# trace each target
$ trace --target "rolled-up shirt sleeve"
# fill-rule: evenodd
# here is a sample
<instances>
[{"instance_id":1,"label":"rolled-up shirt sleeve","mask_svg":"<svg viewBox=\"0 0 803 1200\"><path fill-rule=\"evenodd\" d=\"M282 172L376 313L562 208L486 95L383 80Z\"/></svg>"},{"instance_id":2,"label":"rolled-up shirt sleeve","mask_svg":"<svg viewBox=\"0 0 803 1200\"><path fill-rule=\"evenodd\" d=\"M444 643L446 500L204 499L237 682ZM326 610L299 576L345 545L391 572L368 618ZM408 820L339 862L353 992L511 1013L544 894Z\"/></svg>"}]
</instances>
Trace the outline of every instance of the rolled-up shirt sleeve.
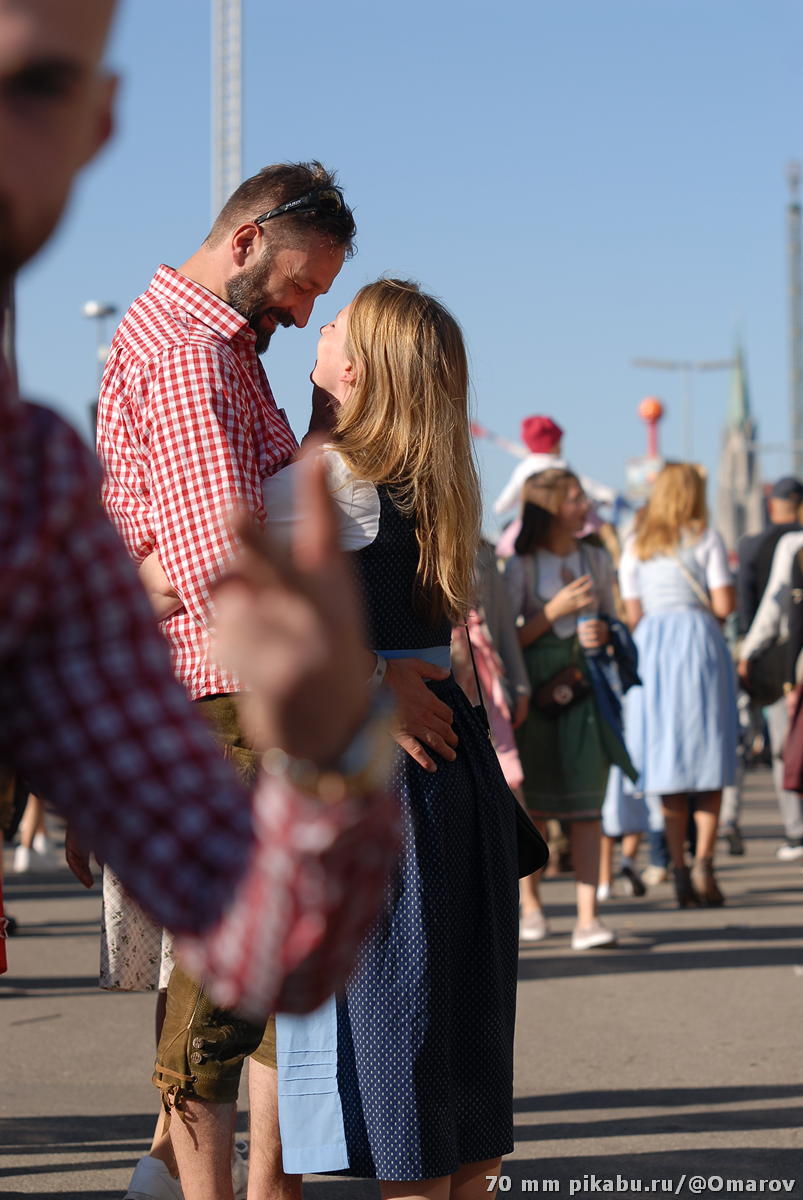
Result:
<instances>
[{"instance_id":1,"label":"rolled-up shirt sleeve","mask_svg":"<svg viewBox=\"0 0 803 1200\"><path fill-rule=\"evenodd\" d=\"M623 601L629 600L633 601L641 599L641 590L639 574L639 561L636 556L631 545L626 545L621 557L619 567L619 583L620 591Z\"/></svg>"}]
</instances>

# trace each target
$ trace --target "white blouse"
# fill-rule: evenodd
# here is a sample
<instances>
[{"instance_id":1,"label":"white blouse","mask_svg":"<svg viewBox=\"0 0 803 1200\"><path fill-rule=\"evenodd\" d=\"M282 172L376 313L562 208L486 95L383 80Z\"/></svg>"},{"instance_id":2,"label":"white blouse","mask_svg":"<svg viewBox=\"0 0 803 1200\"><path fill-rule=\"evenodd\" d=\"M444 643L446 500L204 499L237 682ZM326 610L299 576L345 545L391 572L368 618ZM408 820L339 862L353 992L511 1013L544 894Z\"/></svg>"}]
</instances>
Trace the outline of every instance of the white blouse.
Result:
<instances>
[{"instance_id":1,"label":"white blouse","mask_svg":"<svg viewBox=\"0 0 803 1200\"><path fill-rule=\"evenodd\" d=\"M540 548L534 556L513 556L507 560L504 573L514 613L521 623L526 623L573 578L577 578L586 573L591 575L594 583L595 601L598 610L610 616L615 615L614 578L613 563L607 551L596 546L583 545L582 554L577 549L564 559ZM573 637L577 627L577 614L569 614L557 619L553 624L553 631L559 638Z\"/></svg>"},{"instance_id":2,"label":"white blouse","mask_svg":"<svg viewBox=\"0 0 803 1200\"><path fill-rule=\"evenodd\" d=\"M681 607L700 607L700 600L679 565L679 558L701 587L710 591L732 585L733 580L723 539L716 530L708 527L696 541L679 546L675 554L659 554L648 560L639 560L634 551L634 537L625 544L619 567L619 579L623 600L640 600L645 612Z\"/></svg>"},{"instance_id":3,"label":"white blouse","mask_svg":"<svg viewBox=\"0 0 803 1200\"><path fill-rule=\"evenodd\" d=\"M375 486L370 482L356 479L338 451L329 445L322 450L325 459L329 489L336 506L341 550L356 551L369 545L377 538L380 516L380 500ZM295 461L264 481L263 491L270 532L284 545L289 545L292 539L293 528L299 516L296 501L296 491L300 464Z\"/></svg>"}]
</instances>

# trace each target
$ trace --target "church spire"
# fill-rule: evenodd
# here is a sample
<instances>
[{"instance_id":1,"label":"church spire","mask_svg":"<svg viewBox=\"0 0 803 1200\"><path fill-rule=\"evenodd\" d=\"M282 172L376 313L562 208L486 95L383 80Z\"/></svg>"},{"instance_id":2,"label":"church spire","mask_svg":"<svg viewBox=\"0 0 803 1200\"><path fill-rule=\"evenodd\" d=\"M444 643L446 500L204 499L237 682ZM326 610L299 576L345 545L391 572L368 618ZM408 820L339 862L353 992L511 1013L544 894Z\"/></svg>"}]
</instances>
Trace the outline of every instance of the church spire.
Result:
<instances>
[{"instance_id":1,"label":"church spire","mask_svg":"<svg viewBox=\"0 0 803 1200\"><path fill-rule=\"evenodd\" d=\"M752 436L754 430L750 408L750 399L746 365L741 340L737 340L731 370L730 391L727 420L727 428L731 430L749 431Z\"/></svg>"}]
</instances>

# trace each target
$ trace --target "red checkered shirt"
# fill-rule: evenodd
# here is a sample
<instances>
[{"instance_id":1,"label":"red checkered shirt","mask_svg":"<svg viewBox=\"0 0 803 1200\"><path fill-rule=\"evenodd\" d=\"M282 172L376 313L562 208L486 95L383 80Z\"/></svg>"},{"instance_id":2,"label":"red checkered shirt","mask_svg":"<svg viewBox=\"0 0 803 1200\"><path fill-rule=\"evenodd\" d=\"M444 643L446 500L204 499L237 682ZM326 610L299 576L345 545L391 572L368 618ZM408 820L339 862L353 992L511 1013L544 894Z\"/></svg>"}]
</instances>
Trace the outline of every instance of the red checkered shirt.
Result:
<instances>
[{"instance_id":1,"label":"red checkered shirt","mask_svg":"<svg viewBox=\"0 0 803 1200\"><path fill-rule=\"evenodd\" d=\"M154 549L184 608L161 623L171 649L175 674L193 698L239 690L234 675L211 662L208 655L209 587L228 566L234 547L226 522L233 507L244 508L264 521L262 482L291 459L298 445L283 413L278 410L255 348L255 335L245 319L219 297L163 264L144 293L131 305L115 335L103 379L98 412L98 451L105 474L102 501L137 564Z\"/></svg>"},{"instance_id":2,"label":"red checkered shirt","mask_svg":"<svg viewBox=\"0 0 803 1200\"><path fill-rule=\"evenodd\" d=\"M327 809L280 780L263 777L252 803L172 673L168 654L127 552L97 503L98 475L95 462L73 431L49 411L18 403L0 366L0 761L13 767L75 825L86 845L94 848L153 919L181 935L189 963L208 974L212 992L255 1016L276 1007L299 1012L314 1007L345 979L361 937L377 909L398 836L396 806L385 794Z\"/></svg>"}]
</instances>

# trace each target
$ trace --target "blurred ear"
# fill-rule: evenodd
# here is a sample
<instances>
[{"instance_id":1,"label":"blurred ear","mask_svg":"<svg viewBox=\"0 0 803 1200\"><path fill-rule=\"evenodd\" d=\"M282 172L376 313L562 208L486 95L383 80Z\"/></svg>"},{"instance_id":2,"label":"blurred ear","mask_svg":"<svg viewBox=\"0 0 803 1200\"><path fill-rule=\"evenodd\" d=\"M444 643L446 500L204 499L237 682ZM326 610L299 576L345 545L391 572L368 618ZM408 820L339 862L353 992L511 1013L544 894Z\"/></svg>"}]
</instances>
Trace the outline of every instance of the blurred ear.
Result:
<instances>
[{"instance_id":1,"label":"blurred ear","mask_svg":"<svg viewBox=\"0 0 803 1200\"><path fill-rule=\"evenodd\" d=\"M82 166L90 161L112 137L115 129L114 109L119 85L119 77L112 74L103 74L98 79L96 85L98 93L94 120L82 160Z\"/></svg>"},{"instance_id":2,"label":"blurred ear","mask_svg":"<svg viewBox=\"0 0 803 1200\"><path fill-rule=\"evenodd\" d=\"M347 361L343 369L341 377L342 382L349 384L351 386L355 386L357 379L356 368L352 362Z\"/></svg>"}]
</instances>

